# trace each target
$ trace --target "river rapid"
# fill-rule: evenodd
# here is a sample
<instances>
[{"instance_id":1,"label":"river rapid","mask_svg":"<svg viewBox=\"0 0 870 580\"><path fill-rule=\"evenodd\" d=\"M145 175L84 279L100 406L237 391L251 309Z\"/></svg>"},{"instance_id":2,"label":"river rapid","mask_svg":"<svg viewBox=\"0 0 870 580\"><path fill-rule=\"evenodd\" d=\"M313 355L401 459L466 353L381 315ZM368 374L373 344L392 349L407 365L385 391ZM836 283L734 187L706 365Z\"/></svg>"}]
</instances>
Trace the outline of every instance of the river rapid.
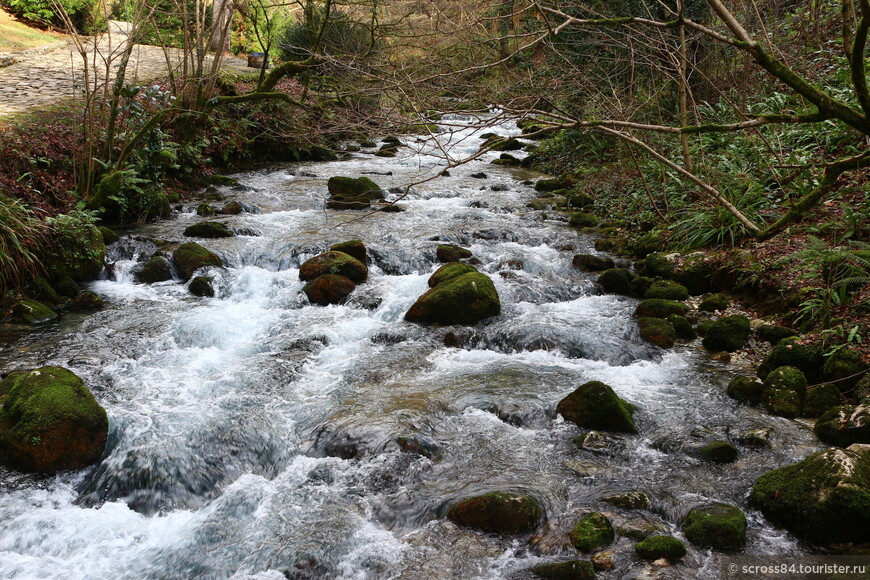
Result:
<instances>
[{"instance_id":1,"label":"river rapid","mask_svg":"<svg viewBox=\"0 0 870 580\"><path fill-rule=\"evenodd\" d=\"M746 506L745 497L758 474L796 461L821 448L806 426L739 405L725 395L725 385L741 368L710 361L696 341L665 352L642 342L631 316L637 300L599 293L594 276L571 268L574 253L595 253L592 238L568 227L563 216L525 208L535 194L526 171L490 165L494 152L411 189L399 214L325 210L326 181L331 175L368 176L385 189L405 187L442 172L445 150L458 157L475 153L483 141L472 117L456 116L438 140L408 136L396 159L355 152L343 161L278 165L238 175L240 186L219 188L226 200L238 200L248 211L215 218L242 234L219 240L196 240L221 256L227 268L212 268L216 297L194 298L178 280L150 285L134 283L132 271L157 248L148 239L183 241L183 228L200 220L190 202L168 220L142 226L108 249L114 273L88 287L106 299L104 311L69 315L30 331L8 331L0 347L0 369L63 365L81 376L110 417L109 441L102 461L92 468L45 478L0 469L0 579L330 579L463 580L528 579L535 564L587 557L571 548L566 535L580 517L592 511L607 512L617 529L649 523L682 539L681 520L692 506L712 500L740 505L749 519L747 554L802 554L808 549ZM502 314L470 328L417 326L402 319L436 268L435 247L446 242L470 248L501 296ZM502 538L458 528L443 517L449 505L473 495L496 490L530 493L546 508L546 523L530 538ZM600 379L637 407L638 436L613 435L591 450L572 441L584 431L554 415L557 402L581 384ZM344 305L321 307L307 303L298 266L334 243L359 238L369 247L370 275ZM688 556L677 566L659 568L634 557L634 540L618 533L612 546L614 570L598 572L598 578L719 578L719 555L690 545ZM736 463L715 466L686 451L712 438L736 441L750 429L769 429L770 448L741 447ZM623 510L602 502L602 495L643 489L653 501L650 510ZM444 336L451 329L465 341L462 349L444 346ZM485 130L507 135L519 132L509 121Z\"/></svg>"}]
</instances>

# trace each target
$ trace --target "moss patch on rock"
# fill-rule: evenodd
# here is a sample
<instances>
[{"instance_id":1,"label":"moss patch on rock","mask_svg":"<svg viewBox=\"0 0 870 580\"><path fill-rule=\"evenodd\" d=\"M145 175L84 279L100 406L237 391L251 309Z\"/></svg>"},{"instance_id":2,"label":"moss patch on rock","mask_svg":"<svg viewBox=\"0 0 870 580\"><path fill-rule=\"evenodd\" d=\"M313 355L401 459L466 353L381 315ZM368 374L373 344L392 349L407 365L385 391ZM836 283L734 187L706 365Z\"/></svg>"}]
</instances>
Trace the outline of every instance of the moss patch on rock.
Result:
<instances>
[{"instance_id":1,"label":"moss patch on rock","mask_svg":"<svg viewBox=\"0 0 870 580\"><path fill-rule=\"evenodd\" d=\"M632 296L632 290L631 283L635 276L632 272L624 268L615 268L604 271L598 278L598 283L605 293L616 294L627 296Z\"/></svg>"},{"instance_id":2,"label":"moss patch on rock","mask_svg":"<svg viewBox=\"0 0 870 580\"><path fill-rule=\"evenodd\" d=\"M740 402L756 405L761 403L762 398L765 388L765 384L753 377L743 376L738 376L731 380L726 391L728 396Z\"/></svg>"},{"instance_id":3,"label":"moss patch on rock","mask_svg":"<svg viewBox=\"0 0 870 580\"><path fill-rule=\"evenodd\" d=\"M591 381L582 385L559 402L556 410L564 419L584 428L600 430L633 433L637 432L632 416L634 411L634 407L617 396L611 387L599 381Z\"/></svg>"},{"instance_id":4,"label":"moss patch on rock","mask_svg":"<svg viewBox=\"0 0 870 580\"><path fill-rule=\"evenodd\" d=\"M214 297L215 293L212 283L212 278L205 276L195 276L190 282L188 289L191 294L201 297Z\"/></svg>"},{"instance_id":5,"label":"moss patch on rock","mask_svg":"<svg viewBox=\"0 0 870 580\"><path fill-rule=\"evenodd\" d=\"M544 516L543 510L537 501L529 496L515 493L493 492L464 500L451 507L447 513L448 519L461 526L481 531L507 535L515 535L529 533L538 527L542 521Z\"/></svg>"},{"instance_id":6,"label":"moss patch on rock","mask_svg":"<svg viewBox=\"0 0 870 580\"><path fill-rule=\"evenodd\" d=\"M610 520L602 513L595 512L581 518L571 531L569 537L572 545L577 549L584 552L590 552L598 548L604 547L612 542L614 538L614 532Z\"/></svg>"},{"instance_id":7,"label":"moss patch on rock","mask_svg":"<svg viewBox=\"0 0 870 580\"><path fill-rule=\"evenodd\" d=\"M807 382L803 373L798 368L787 366L781 366L770 372L764 382L765 388L762 397L762 404L773 414L789 418L793 418L799 415L801 407L807 388Z\"/></svg>"},{"instance_id":8,"label":"moss patch on rock","mask_svg":"<svg viewBox=\"0 0 870 580\"><path fill-rule=\"evenodd\" d=\"M642 340L655 346L666 349L673 347L676 337L676 332L672 323L660 318L643 317L637 319L637 323L640 330L640 336Z\"/></svg>"},{"instance_id":9,"label":"moss patch on rock","mask_svg":"<svg viewBox=\"0 0 870 580\"><path fill-rule=\"evenodd\" d=\"M357 284L365 282L369 273L366 265L349 255L338 251L330 251L318 255L308 260L300 266L299 276L301 281L310 281L326 274L337 274L348 278Z\"/></svg>"},{"instance_id":10,"label":"moss patch on rock","mask_svg":"<svg viewBox=\"0 0 870 580\"><path fill-rule=\"evenodd\" d=\"M470 258L474 255L470 250L458 246L446 244L443 244L436 247L436 257L439 262L444 263L457 262L461 260Z\"/></svg>"},{"instance_id":11,"label":"moss patch on rock","mask_svg":"<svg viewBox=\"0 0 870 580\"><path fill-rule=\"evenodd\" d=\"M700 450L700 457L705 460L714 463L729 463L735 461L738 456L738 451L737 447L730 443L720 440L716 440L704 445Z\"/></svg>"},{"instance_id":12,"label":"moss patch on rock","mask_svg":"<svg viewBox=\"0 0 870 580\"><path fill-rule=\"evenodd\" d=\"M686 317L674 314L667 317L666 320L673 325L677 338L685 340L693 340L698 337L690 322Z\"/></svg>"},{"instance_id":13,"label":"moss patch on rock","mask_svg":"<svg viewBox=\"0 0 870 580\"><path fill-rule=\"evenodd\" d=\"M834 381L837 387L842 391L846 391L854 387L861 378L863 372L867 370L867 366L863 361L861 354L856 350L849 348L842 348L829 356L826 360L822 370L822 378L827 382Z\"/></svg>"},{"instance_id":14,"label":"moss patch on rock","mask_svg":"<svg viewBox=\"0 0 870 580\"><path fill-rule=\"evenodd\" d=\"M671 315L676 315L685 316L688 311L688 307L684 304L678 301L658 299L646 299L639 303L633 315L638 318L648 317L655 318L666 318Z\"/></svg>"},{"instance_id":15,"label":"moss patch on rock","mask_svg":"<svg viewBox=\"0 0 870 580\"><path fill-rule=\"evenodd\" d=\"M38 324L56 318L58 315L52 309L38 301L26 299L18 302L12 309L12 321L32 325Z\"/></svg>"},{"instance_id":16,"label":"moss patch on rock","mask_svg":"<svg viewBox=\"0 0 870 580\"><path fill-rule=\"evenodd\" d=\"M565 562L545 564L536 566L531 569L532 574L545 580L593 580L595 577L595 569L593 563L589 561L579 560L574 560Z\"/></svg>"},{"instance_id":17,"label":"moss patch on rock","mask_svg":"<svg viewBox=\"0 0 870 580\"><path fill-rule=\"evenodd\" d=\"M367 248L361 240L351 240L335 244L330 247L330 251L335 251L342 252L353 257L363 264L368 264Z\"/></svg>"},{"instance_id":18,"label":"moss patch on rock","mask_svg":"<svg viewBox=\"0 0 870 580\"><path fill-rule=\"evenodd\" d=\"M840 447L846 447L856 443L870 444L870 405L842 405L829 410L820 417L814 428L814 432L819 439L826 443Z\"/></svg>"},{"instance_id":19,"label":"moss patch on rock","mask_svg":"<svg viewBox=\"0 0 870 580\"><path fill-rule=\"evenodd\" d=\"M746 536L747 521L743 511L734 506L721 503L713 503L692 508L684 521L684 532L687 539L695 545L728 551L741 549L745 544Z\"/></svg>"},{"instance_id":20,"label":"moss patch on rock","mask_svg":"<svg viewBox=\"0 0 870 580\"><path fill-rule=\"evenodd\" d=\"M353 281L344 276L336 274L324 274L309 282L302 290L306 295L311 303L323 306L343 303L351 293L355 290L356 286Z\"/></svg>"},{"instance_id":21,"label":"moss patch on rock","mask_svg":"<svg viewBox=\"0 0 870 580\"><path fill-rule=\"evenodd\" d=\"M631 491L628 492L610 495L602 497L601 500L615 506L625 509L648 509L652 506L648 495L642 491Z\"/></svg>"},{"instance_id":22,"label":"moss patch on rock","mask_svg":"<svg viewBox=\"0 0 870 580\"><path fill-rule=\"evenodd\" d=\"M730 300L726 295L719 293L704 296L697 309L701 312L725 311L730 305Z\"/></svg>"},{"instance_id":23,"label":"moss patch on rock","mask_svg":"<svg viewBox=\"0 0 870 580\"><path fill-rule=\"evenodd\" d=\"M172 278L171 266L168 260L162 256L154 256L149 259L135 275L137 281L143 283L153 283L171 280Z\"/></svg>"},{"instance_id":24,"label":"moss patch on rock","mask_svg":"<svg viewBox=\"0 0 870 580\"><path fill-rule=\"evenodd\" d=\"M653 536L640 542L635 546L635 550L638 556L646 560L652 561L664 558L673 563L677 562L687 554L686 548L682 541L671 536Z\"/></svg>"},{"instance_id":25,"label":"moss patch on rock","mask_svg":"<svg viewBox=\"0 0 870 580\"><path fill-rule=\"evenodd\" d=\"M804 398L801 415L805 417L819 417L832 408L838 406L841 402L840 390L835 384L821 384L808 389Z\"/></svg>"},{"instance_id":26,"label":"moss patch on rock","mask_svg":"<svg viewBox=\"0 0 870 580\"><path fill-rule=\"evenodd\" d=\"M572 212L569 218L569 225L573 227L583 228L590 227L594 227L598 225L599 219L593 214L585 212Z\"/></svg>"},{"instance_id":27,"label":"moss patch on rock","mask_svg":"<svg viewBox=\"0 0 870 580\"><path fill-rule=\"evenodd\" d=\"M822 350L818 345L801 343L799 337L791 337L782 340L775 345L759 366L757 374L763 381L771 371L778 367L785 366L794 366L802 371L811 385L820 382L822 369L825 361L823 355Z\"/></svg>"},{"instance_id":28,"label":"moss patch on rock","mask_svg":"<svg viewBox=\"0 0 870 580\"><path fill-rule=\"evenodd\" d=\"M209 239L231 237L234 235L223 223L217 222L209 222L199 222L185 228L183 235L187 237L196 237Z\"/></svg>"},{"instance_id":29,"label":"moss patch on rock","mask_svg":"<svg viewBox=\"0 0 870 580\"><path fill-rule=\"evenodd\" d=\"M578 254L573 257L572 266L577 269L584 271L591 272L603 271L614 268L614 263L612 259L608 257L597 256L590 254Z\"/></svg>"},{"instance_id":30,"label":"moss patch on rock","mask_svg":"<svg viewBox=\"0 0 870 580\"><path fill-rule=\"evenodd\" d=\"M189 280L197 269L210 266L219 267L223 265L221 258L195 242L189 242L181 245L173 252L172 258L178 272L184 281Z\"/></svg>"},{"instance_id":31,"label":"moss patch on rock","mask_svg":"<svg viewBox=\"0 0 870 580\"><path fill-rule=\"evenodd\" d=\"M687 300L689 296L687 289L679 283L668 280L657 280L651 284L649 288L645 291L644 297L650 299L659 299L683 301Z\"/></svg>"},{"instance_id":32,"label":"moss patch on rock","mask_svg":"<svg viewBox=\"0 0 870 580\"><path fill-rule=\"evenodd\" d=\"M405 320L417 323L456 324L471 325L500 313L501 307L499 297L492 280L484 274L477 272L469 272L444 281L420 296L405 314Z\"/></svg>"},{"instance_id":33,"label":"moss patch on rock","mask_svg":"<svg viewBox=\"0 0 870 580\"><path fill-rule=\"evenodd\" d=\"M452 262L442 266L431 275L427 282L428 286L432 288L442 283L467 273L473 272L477 272L477 269L470 265L459 262Z\"/></svg>"},{"instance_id":34,"label":"moss patch on rock","mask_svg":"<svg viewBox=\"0 0 870 580\"><path fill-rule=\"evenodd\" d=\"M710 351L717 352L723 351L728 352L733 352L742 348L749 336L751 328L747 317L739 315L734 315L721 318L713 323L707 330L703 338L702 343L705 348Z\"/></svg>"}]
</instances>

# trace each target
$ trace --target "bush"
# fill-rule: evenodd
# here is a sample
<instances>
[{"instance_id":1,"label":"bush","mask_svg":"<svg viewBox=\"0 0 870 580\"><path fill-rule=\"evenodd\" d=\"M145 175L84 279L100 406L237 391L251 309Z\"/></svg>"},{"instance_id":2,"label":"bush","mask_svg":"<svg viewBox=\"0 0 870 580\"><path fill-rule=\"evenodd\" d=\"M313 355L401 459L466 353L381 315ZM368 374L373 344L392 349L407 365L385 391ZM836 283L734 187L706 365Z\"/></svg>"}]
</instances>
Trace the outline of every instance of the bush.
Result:
<instances>
[{"instance_id":1,"label":"bush","mask_svg":"<svg viewBox=\"0 0 870 580\"><path fill-rule=\"evenodd\" d=\"M346 14L339 12L331 12L324 26L324 15L321 10L312 14L310 28L304 20L290 21L279 34L279 49L281 57L288 60L302 60L309 57L317 48L321 54L333 56L363 56L369 54L377 45L368 27L353 21ZM322 28L323 32L317 47L318 33Z\"/></svg>"},{"instance_id":2,"label":"bush","mask_svg":"<svg viewBox=\"0 0 870 580\"><path fill-rule=\"evenodd\" d=\"M8 290L25 285L32 278L36 277L43 267L33 252L44 238L45 232L41 223L28 208L16 200L0 195L0 303L4 299Z\"/></svg>"},{"instance_id":3,"label":"bush","mask_svg":"<svg viewBox=\"0 0 870 580\"><path fill-rule=\"evenodd\" d=\"M40 26L49 26L61 28L65 28L66 24L59 14L54 0L3 0L2 5L16 16L24 20ZM93 0L57 0L69 16L73 26L80 32L91 33L100 29L106 22L100 15L99 7L100 3Z\"/></svg>"}]
</instances>

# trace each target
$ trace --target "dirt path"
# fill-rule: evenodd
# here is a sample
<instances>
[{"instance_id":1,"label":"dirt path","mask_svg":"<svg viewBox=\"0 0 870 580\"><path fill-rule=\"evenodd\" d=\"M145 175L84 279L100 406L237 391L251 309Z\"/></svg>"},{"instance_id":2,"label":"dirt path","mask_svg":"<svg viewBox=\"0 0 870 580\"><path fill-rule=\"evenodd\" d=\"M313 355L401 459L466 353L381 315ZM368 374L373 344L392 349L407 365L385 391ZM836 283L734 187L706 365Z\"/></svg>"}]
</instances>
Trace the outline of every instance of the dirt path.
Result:
<instances>
[{"instance_id":1,"label":"dirt path","mask_svg":"<svg viewBox=\"0 0 870 580\"><path fill-rule=\"evenodd\" d=\"M71 42L59 42L34 49L11 53L4 53L0 62L0 118L43 108L84 96L82 58ZM127 82L133 84L144 83L167 74L168 67L164 53L160 47L137 45L134 49L127 73ZM105 78L107 66L110 70L109 79L113 76L118 60L117 55L122 48L125 37L122 26L115 26L112 33L103 35L97 45L96 54L90 52L89 59L92 63L95 55L98 63L96 70ZM222 64L224 70L252 71L241 58L225 57ZM173 66L177 68L180 54L175 53Z\"/></svg>"}]
</instances>

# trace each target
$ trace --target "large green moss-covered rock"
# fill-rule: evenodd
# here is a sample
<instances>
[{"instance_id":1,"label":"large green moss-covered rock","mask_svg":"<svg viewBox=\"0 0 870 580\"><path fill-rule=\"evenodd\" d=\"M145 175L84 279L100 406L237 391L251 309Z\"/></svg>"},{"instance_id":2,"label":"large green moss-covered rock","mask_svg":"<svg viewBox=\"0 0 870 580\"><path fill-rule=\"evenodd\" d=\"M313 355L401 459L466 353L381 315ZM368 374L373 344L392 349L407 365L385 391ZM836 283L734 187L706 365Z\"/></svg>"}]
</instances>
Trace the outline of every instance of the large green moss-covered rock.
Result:
<instances>
[{"instance_id":1,"label":"large green moss-covered rock","mask_svg":"<svg viewBox=\"0 0 870 580\"><path fill-rule=\"evenodd\" d=\"M756 333L761 340L769 343L775 345L782 340L796 335L795 331L785 326L770 324L762 324L757 328Z\"/></svg>"},{"instance_id":2,"label":"large green moss-covered rock","mask_svg":"<svg viewBox=\"0 0 870 580\"><path fill-rule=\"evenodd\" d=\"M697 308L701 312L705 312L724 311L730 306L730 300L725 294L716 293L704 297Z\"/></svg>"},{"instance_id":3,"label":"large green moss-covered rock","mask_svg":"<svg viewBox=\"0 0 870 580\"><path fill-rule=\"evenodd\" d=\"M682 541L671 536L653 536L640 542L635 546L635 550L638 556L646 560L652 561L664 558L673 563L677 562L686 555L687 551L685 546Z\"/></svg>"},{"instance_id":4,"label":"large green moss-covered rock","mask_svg":"<svg viewBox=\"0 0 870 580\"><path fill-rule=\"evenodd\" d=\"M329 194L326 206L332 209L369 209L372 199L383 199L383 192L379 186L367 177L356 178L338 176L329 178L327 185Z\"/></svg>"},{"instance_id":5,"label":"large green moss-covered rock","mask_svg":"<svg viewBox=\"0 0 870 580\"><path fill-rule=\"evenodd\" d=\"M624 268L614 268L604 271L598 278L598 283L602 288L605 293L617 294L627 296L632 296L632 290L631 283L635 276L632 272Z\"/></svg>"},{"instance_id":6,"label":"large green moss-covered rock","mask_svg":"<svg viewBox=\"0 0 870 580\"><path fill-rule=\"evenodd\" d=\"M47 220L50 238L46 244L42 260L53 283L69 277L76 282L86 281L96 279L102 270L106 253L106 248L102 233L84 214L74 212L67 215L61 215Z\"/></svg>"},{"instance_id":7,"label":"large green moss-covered rock","mask_svg":"<svg viewBox=\"0 0 870 580\"><path fill-rule=\"evenodd\" d=\"M203 276L195 276L190 282L188 289L191 294L201 297L214 297L215 293L211 277Z\"/></svg>"},{"instance_id":8,"label":"large green moss-covered rock","mask_svg":"<svg viewBox=\"0 0 870 580\"><path fill-rule=\"evenodd\" d=\"M640 338L646 342L665 349L673 347L676 337L676 331L672 323L660 318L643 317L637 319L637 323L640 330Z\"/></svg>"},{"instance_id":9,"label":"large green moss-covered rock","mask_svg":"<svg viewBox=\"0 0 870 580\"><path fill-rule=\"evenodd\" d=\"M304 262L300 267L299 276L301 281L310 281L326 274L337 274L348 278L357 284L365 282L369 273L366 265L349 255L338 251L330 251L318 255Z\"/></svg>"},{"instance_id":10,"label":"large green moss-covered rock","mask_svg":"<svg viewBox=\"0 0 870 580\"><path fill-rule=\"evenodd\" d=\"M814 432L819 439L826 443L840 447L846 447L856 443L870 444L870 405L843 405L831 409L821 416L815 425Z\"/></svg>"},{"instance_id":11,"label":"large green moss-covered rock","mask_svg":"<svg viewBox=\"0 0 870 580\"><path fill-rule=\"evenodd\" d=\"M604 514L595 512L581 518L569 534L570 541L574 547L583 552L590 552L598 548L603 547L611 543L614 538L614 533L611 522Z\"/></svg>"},{"instance_id":12,"label":"large green moss-covered rock","mask_svg":"<svg viewBox=\"0 0 870 580\"><path fill-rule=\"evenodd\" d=\"M832 408L841 404L841 394L839 388L833 384L820 384L808 389L804 398L801 415L805 417L819 417Z\"/></svg>"},{"instance_id":13,"label":"large green moss-covered rock","mask_svg":"<svg viewBox=\"0 0 870 580\"><path fill-rule=\"evenodd\" d=\"M428 286L432 288L444 282L470 272L477 272L477 269L470 265L459 262L452 262L442 266L431 275L427 282Z\"/></svg>"},{"instance_id":14,"label":"large green moss-covered rock","mask_svg":"<svg viewBox=\"0 0 870 580\"><path fill-rule=\"evenodd\" d=\"M766 387L762 382L753 377L739 376L733 379L729 384L726 391L728 396L740 402L756 405L761 403L763 394Z\"/></svg>"},{"instance_id":15,"label":"large green moss-covered rock","mask_svg":"<svg viewBox=\"0 0 870 580\"><path fill-rule=\"evenodd\" d=\"M368 258L366 246L364 244L361 240L350 240L345 242L337 243L330 247L330 251L338 251L350 255L362 263L368 265Z\"/></svg>"},{"instance_id":16,"label":"large green moss-covered rock","mask_svg":"<svg viewBox=\"0 0 870 580\"><path fill-rule=\"evenodd\" d=\"M232 237L234 234L223 223L217 222L206 222L197 223L189 226L184 230L183 235L187 237L212 238L217 238Z\"/></svg>"},{"instance_id":17,"label":"large green moss-covered rock","mask_svg":"<svg viewBox=\"0 0 870 580\"><path fill-rule=\"evenodd\" d=\"M449 519L458 525L481 531L507 535L517 535L531 532L539 526L544 516L543 510L537 501L529 496L513 493L493 492L467 499L452 506L446 514Z\"/></svg>"},{"instance_id":18,"label":"large green moss-covered rock","mask_svg":"<svg viewBox=\"0 0 870 580\"><path fill-rule=\"evenodd\" d=\"M799 336L782 339L776 344L758 367L757 374L763 381L773 369L782 366L792 366L802 370L810 385L820 382L822 369L825 361L822 350L817 344L801 343Z\"/></svg>"},{"instance_id":19,"label":"large green moss-covered rock","mask_svg":"<svg viewBox=\"0 0 870 580\"><path fill-rule=\"evenodd\" d=\"M586 212L572 212L569 218L569 225L573 227L583 228L586 227L594 227L599 224L599 219L593 214Z\"/></svg>"},{"instance_id":20,"label":"large green moss-covered rock","mask_svg":"<svg viewBox=\"0 0 870 580\"><path fill-rule=\"evenodd\" d=\"M447 280L432 288L421 296L417 300L405 314L405 320L418 323L457 324L470 325L499 314L501 310L499 296L491 279L484 274L477 272L469 272Z\"/></svg>"},{"instance_id":21,"label":"large green moss-covered rock","mask_svg":"<svg viewBox=\"0 0 870 580\"><path fill-rule=\"evenodd\" d=\"M773 522L786 528L796 535L821 544L828 544L840 542L870 542L870 453L847 449L830 449L812 455L796 464L770 471L759 477L751 491L749 498L750 505L760 510Z\"/></svg>"},{"instance_id":22,"label":"large green moss-covered rock","mask_svg":"<svg viewBox=\"0 0 870 580\"><path fill-rule=\"evenodd\" d=\"M12 321L21 323L33 325L53 319L57 317L57 313L43 303L33 300L26 299L18 302L12 309Z\"/></svg>"},{"instance_id":23,"label":"large green moss-covered rock","mask_svg":"<svg viewBox=\"0 0 870 580\"><path fill-rule=\"evenodd\" d=\"M165 281L172 279L171 266L168 260L162 256L154 256L147 261L135 275L137 281L143 283L153 283Z\"/></svg>"},{"instance_id":24,"label":"large green moss-covered rock","mask_svg":"<svg viewBox=\"0 0 870 580\"><path fill-rule=\"evenodd\" d=\"M324 274L309 282L303 289L310 302L316 304L323 306L331 304L342 304L350 294L355 290L356 286L353 281L344 276L336 274Z\"/></svg>"},{"instance_id":25,"label":"large green moss-covered rock","mask_svg":"<svg viewBox=\"0 0 870 580\"><path fill-rule=\"evenodd\" d=\"M70 469L79 469L100 460L106 442L108 431L108 420L105 410L97 403L80 378L67 369L49 366L35 369L28 372L13 373L0 383L0 399L4 399L0 415L0 459L14 468L24 471L50 473Z\"/></svg>"},{"instance_id":26,"label":"large green moss-covered rock","mask_svg":"<svg viewBox=\"0 0 870 580\"><path fill-rule=\"evenodd\" d=\"M646 292L653 284L653 279L645 276L637 276L631 280L630 289L631 287L631 295L639 298L644 296Z\"/></svg>"},{"instance_id":27,"label":"large green moss-covered rock","mask_svg":"<svg viewBox=\"0 0 870 580\"><path fill-rule=\"evenodd\" d=\"M188 242L178 247L173 253L172 258L178 272L184 281L189 280L198 268L213 266L218 267L223 265L221 258L195 242Z\"/></svg>"},{"instance_id":28,"label":"large green moss-covered rock","mask_svg":"<svg viewBox=\"0 0 870 580\"><path fill-rule=\"evenodd\" d=\"M612 259L608 257L604 257L590 254L578 254L573 257L572 263L573 267L583 271L592 272L603 271L614 268L614 263Z\"/></svg>"},{"instance_id":29,"label":"large green moss-covered rock","mask_svg":"<svg viewBox=\"0 0 870 580\"><path fill-rule=\"evenodd\" d=\"M747 522L745 515L738 507L721 503L713 503L692 508L684 521L684 532L687 539L694 544L703 547L709 547L720 550L736 550L745 546Z\"/></svg>"},{"instance_id":30,"label":"large green moss-covered rock","mask_svg":"<svg viewBox=\"0 0 870 580\"><path fill-rule=\"evenodd\" d=\"M648 299L659 299L683 301L687 300L689 295L687 289L679 283L668 280L656 280L646 291L644 297Z\"/></svg>"},{"instance_id":31,"label":"large green moss-covered rock","mask_svg":"<svg viewBox=\"0 0 870 580\"><path fill-rule=\"evenodd\" d=\"M664 254L654 253L646 256L643 262L643 275L653 278L662 278L669 279L673 278L675 271L674 261Z\"/></svg>"},{"instance_id":32,"label":"large green moss-covered rock","mask_svg":"<svg viewBox=\"0 0 870 580\"><path fill-rule=\"evenodd\" d=\"M532 568L531 572L538 577L548 580L593 580L595 577L595 569L593 563L589 561L579 560L573 560L571 561L539 565Z\"/></svg>"},{"instance_id":33,"label":"large green moss-covered rock","mask_svg":"<svg viewBox=\"0 0 870 580\"><path fill-rule=\"evenodd\" d=\"M798 417L807 388L807 380L801 371L795 367L783 366L773 370L764 381L765 389L762 395L762 404L773 414L790 418Z\"/></svg>"},{"instance_id":34,"label":"large green moss-covered rock","mask_svg":"<svg viewBox=\"0 0 870 580\"><path fill-rule=\"evenodd\" d=\"M634 407L617 396L611 387L599 381L591 381L582 385L559 402L556 410L566 420L574 423L580 427L591 429L632 433L636 433L637 429L632 418Z\"/></svg>"},{"instance_id":35,"label":"large green moss-covered rock","mask_svg":"<svg viewBox=\"0 0 870 580\"><path fill-rule=\"evenodd\" d=\"M749 336L751 328L749 320L744 316L736 315L721 318L708 328L702 341L703 347L710 351L717 352L732 352L741 349L744 345Z\"/></svg>"},{"instance_id":36,"label":"large green moss-covered rock","mask_svg":"<svg viewBox=\"0 0 870 580\"><path fill-rule=\"evenodd\" d=\"M684 257L680 265L676 269L673 279L683 285L691 295L700 295L711 291L713 283L713 276L716 268L714 260L702 253L695 253Z\"/></svg>"},{"instance_id":37,"label":"large green moss-covered rock","mask_svg":"<svg viewBox=\"0 0 870 580\"><path fill-rule=\"evenodd\" d=\"M693 340L698 337L690 322L686 317L674 314L669 316L665 319L673 325L677 337L684 340Z\"/></svg>"},{"instance_id":38,"label":"large green moss-covered rock","mask_svg":"<svg viewBox=\"0 0 870 580\"><path fill-rule=\"evenodd\" d=\"M436 257L439 262L444 263L457 262L461 260L470 258L474 255L470 250L458 246L446 244L442 244L436 247Z\"/></svg>"},{"instance_id":39,"label":"large green moss-covered rock","mask_svg":"<svg viewBox=\"0 0 870 580\"><path fill-rule=\"evenodd\" d=\"M861 353L851 348L842 348L827 358L822 370L822 376L825 381L830 382L834 381L838 388L842 391L846 391L854 387L861 378L862 374L867 368L862 358Z\"/></svg>"},{"instance_id":40,"label":"large green moss-covered rock","mask_svg":"<svg viewBox=\"0 0 870 580\"><path fill-rule=\"evenodd\" d=\"M634 316L638 318L646 317L659 318L666 318L671 315L676 315L685 316L688 311L688 307L684 304L678 301L658 299L645 299L635 309Z\"/></svg>"}]
</instances>

